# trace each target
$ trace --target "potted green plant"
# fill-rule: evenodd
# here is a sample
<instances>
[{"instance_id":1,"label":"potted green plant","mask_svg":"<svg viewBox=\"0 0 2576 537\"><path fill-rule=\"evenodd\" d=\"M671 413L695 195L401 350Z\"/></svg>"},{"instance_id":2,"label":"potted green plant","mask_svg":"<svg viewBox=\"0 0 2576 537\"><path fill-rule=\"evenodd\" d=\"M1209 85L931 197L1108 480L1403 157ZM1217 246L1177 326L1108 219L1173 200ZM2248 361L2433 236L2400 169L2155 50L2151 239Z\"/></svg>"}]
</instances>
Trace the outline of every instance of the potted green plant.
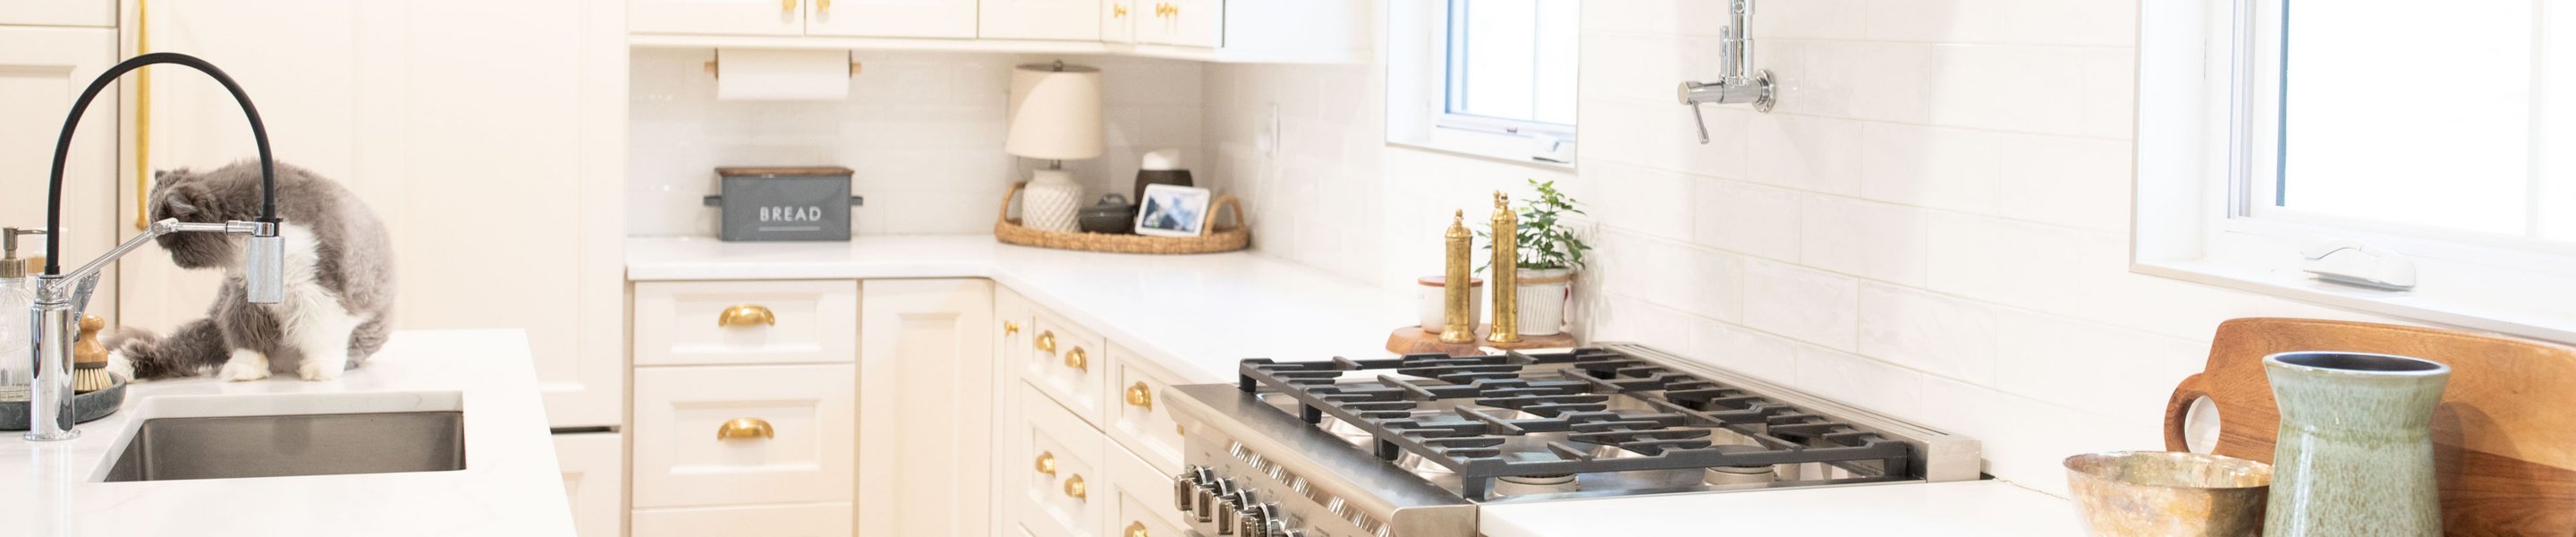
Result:
<instances>
[{"instance_id":1,"label":"potted green plant","mask_svg":"<svg viewBox=\"0 0 2576 537\"><path fill-rule=\"evenodd\" d=\"M1518 332L1523 335L1553 335L1561 332L1573 274L1584 266L1586 252L1591 249L1562 219L1565 214L1584 214L1576 200L1557 189L1553 182L1530 179L1530 183L1538 196L1518 202L1516 228ZM1490 229L1477 232L1480 238L1486 239L1485 250L1492 250Z\"/></svg>"}]
</instances>

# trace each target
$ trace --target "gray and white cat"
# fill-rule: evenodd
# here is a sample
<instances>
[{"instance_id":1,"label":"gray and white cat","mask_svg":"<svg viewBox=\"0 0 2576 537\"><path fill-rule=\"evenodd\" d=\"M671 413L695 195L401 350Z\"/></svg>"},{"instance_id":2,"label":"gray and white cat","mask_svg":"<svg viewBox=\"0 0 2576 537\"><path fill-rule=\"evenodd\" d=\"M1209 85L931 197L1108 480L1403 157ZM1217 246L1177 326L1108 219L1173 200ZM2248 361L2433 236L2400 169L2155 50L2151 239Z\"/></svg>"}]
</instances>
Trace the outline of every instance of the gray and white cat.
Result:
<instances>
[{"instance_id":1,"label":"gray and white cat","mask_svg":"<svg viewBox=\"0 0 2576 537\"><path fill-rule=\"evenodd\" d=\"M207 318L188 322L166 337L129 327L112 340L111 369L136 380L201 375L211 371L224 380L245 381L291 372L306 380L331 380L378 351L388 338L394 301L392 251L386 229L353 192L303 169L282 164L276 167L276 203L285 245L284 302L271 305L251 304L245 299L241 257L246 240L237 236L207 233L169 234L156 240L178 266L188 269L223 269L229 274ZM256 162L243 162L200 173L184 169L157 173L151 202L152 218L197 223L254 220L259 214L260 172Z\"/></svg>"}]
</instances>

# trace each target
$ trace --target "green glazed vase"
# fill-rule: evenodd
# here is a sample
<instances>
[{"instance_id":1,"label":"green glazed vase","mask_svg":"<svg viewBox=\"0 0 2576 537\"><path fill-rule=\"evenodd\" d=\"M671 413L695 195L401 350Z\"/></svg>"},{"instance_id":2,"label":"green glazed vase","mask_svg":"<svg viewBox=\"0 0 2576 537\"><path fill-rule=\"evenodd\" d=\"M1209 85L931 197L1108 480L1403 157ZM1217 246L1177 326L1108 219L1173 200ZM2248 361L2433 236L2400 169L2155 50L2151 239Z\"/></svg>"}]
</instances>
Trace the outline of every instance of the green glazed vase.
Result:
<instances>
[{"instance_id":1,"label":"green glazed vase","mask_svg":"<svg viewBox=\"0 0 2576 537\"><path fill-rule=\"evenodd\" d=\"M2290 352L2267 356L2263 361L2281 416L2273 461L2274 471L2264 529L2265 537L2432 536L2442 533L2430 423L2451 369L2437 362L2402 356L2338 352Z\"/></svg>"}]
</instances>

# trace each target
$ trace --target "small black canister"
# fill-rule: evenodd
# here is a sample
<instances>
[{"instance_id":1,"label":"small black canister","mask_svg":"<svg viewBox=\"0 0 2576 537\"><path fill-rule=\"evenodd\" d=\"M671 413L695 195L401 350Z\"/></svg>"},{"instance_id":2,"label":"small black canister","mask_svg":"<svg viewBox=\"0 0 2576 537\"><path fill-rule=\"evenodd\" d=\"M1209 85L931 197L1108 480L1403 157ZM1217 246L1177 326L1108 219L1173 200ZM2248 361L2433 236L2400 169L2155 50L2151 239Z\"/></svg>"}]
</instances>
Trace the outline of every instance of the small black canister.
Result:
<instances>
[{"instance_id":1,"label":"small black canister","mask_svg":"<svg viewBox=\"0 0 2576 537\"><path fill-rule=\"evenodd\" d=\"M1078 217L1080 230L1088 233L1131 234L1138 207L1124 195L1112 193L1103 195L1098 203L1080 211Z\"/></svg>"}]
</instances>

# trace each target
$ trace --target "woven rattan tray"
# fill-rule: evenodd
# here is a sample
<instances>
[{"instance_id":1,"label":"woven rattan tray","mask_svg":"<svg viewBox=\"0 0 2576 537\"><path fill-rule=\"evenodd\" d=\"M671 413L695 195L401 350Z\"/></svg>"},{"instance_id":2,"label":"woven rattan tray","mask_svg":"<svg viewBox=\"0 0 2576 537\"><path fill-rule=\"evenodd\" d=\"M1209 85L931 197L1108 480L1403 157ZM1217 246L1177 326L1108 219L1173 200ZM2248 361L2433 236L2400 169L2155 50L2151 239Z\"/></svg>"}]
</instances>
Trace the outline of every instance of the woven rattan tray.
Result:
<instances>
[{"instance_id":1,"label":"woven rattan tray","mask_svg":"<svg viewBox=\"0 0 2576 537\"><path fill-rule=\"evenodd\" d=\"M1243 220L1243 212L1236 197L1229 195L1217 197L1204 217L1206 233L1195 237L1164 237L1137 235L1042 231L1023 226L1018 219L1010 218L1012 202L1026 186L1025 181L1013 185L1004 195L994 230L997 240L1006 244L1069 250L1115 253L1158 254L1199 254L1238 251L1249 247L1251 235ZM1233 222L1229 225L1215 222L1219 212L1231 213Z\"/></svg>"}]
</instances>

